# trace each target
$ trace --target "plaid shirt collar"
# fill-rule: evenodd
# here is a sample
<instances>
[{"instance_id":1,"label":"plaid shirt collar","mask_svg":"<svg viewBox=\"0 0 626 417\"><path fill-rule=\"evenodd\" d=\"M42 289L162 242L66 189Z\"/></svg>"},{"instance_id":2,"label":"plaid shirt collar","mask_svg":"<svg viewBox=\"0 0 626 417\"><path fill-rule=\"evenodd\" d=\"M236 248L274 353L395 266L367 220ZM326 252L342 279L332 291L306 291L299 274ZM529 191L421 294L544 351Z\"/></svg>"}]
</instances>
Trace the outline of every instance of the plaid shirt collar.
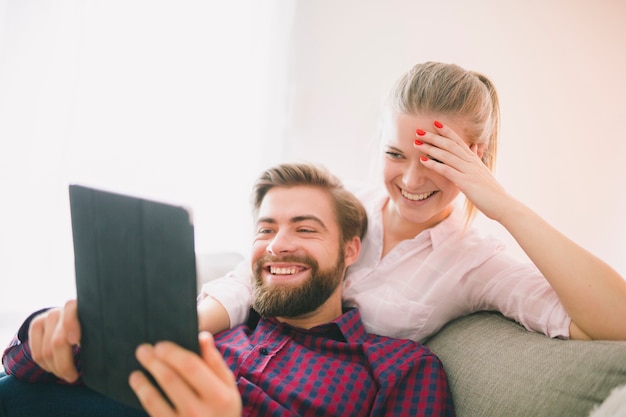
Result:
<instances>
[{"instance_id":1,"label":"plaid shirt collar","mask_svg":"<svg viewBox=\"0 0 626 417\"><path fill-rule=\"evenodd\" d=\"M251 318L252 324L249 320L249 326L252 331L264 330L269 326L280 329L281 331L306 335L324 336L336 341L347 343L363 343L367 338L367 334L365 328L362 323L360 313L357 308L344 308L344 313L331 322L308 329L298 328L279 321L275 318L259 318L255 311L251 310Z\"/></svg>"}]
</instances>

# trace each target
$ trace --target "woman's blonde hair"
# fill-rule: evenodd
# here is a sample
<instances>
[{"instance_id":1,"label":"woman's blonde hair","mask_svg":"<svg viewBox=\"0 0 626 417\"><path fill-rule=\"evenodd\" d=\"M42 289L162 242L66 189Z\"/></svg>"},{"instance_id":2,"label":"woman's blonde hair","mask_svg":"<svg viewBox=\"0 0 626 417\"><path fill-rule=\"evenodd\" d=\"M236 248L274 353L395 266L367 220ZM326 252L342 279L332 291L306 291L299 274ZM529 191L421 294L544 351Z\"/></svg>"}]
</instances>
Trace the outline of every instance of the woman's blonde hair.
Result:
<instances>
[{"instance_id":1,"label":"woman's blonde hair","mask_svg":"<svg viewBox=\"0 0 626 417\"><path fill-rule=\"evenodd\" d=\"M388 98L388 105L392 111L405 114L426 113L443 114L463 121L466 127L465 132L457 132L472 144L488 144L482 157L482 161L493 173L495 168L500 119L499 103L497 93L491 81L485 76L476 72L466 70L459 65L435 62L426 62L415 65L397 81ZM466 225L470 224L476 213L476 207L466 198L465 208L466 212Z\"/></svg>"}]
</instances>

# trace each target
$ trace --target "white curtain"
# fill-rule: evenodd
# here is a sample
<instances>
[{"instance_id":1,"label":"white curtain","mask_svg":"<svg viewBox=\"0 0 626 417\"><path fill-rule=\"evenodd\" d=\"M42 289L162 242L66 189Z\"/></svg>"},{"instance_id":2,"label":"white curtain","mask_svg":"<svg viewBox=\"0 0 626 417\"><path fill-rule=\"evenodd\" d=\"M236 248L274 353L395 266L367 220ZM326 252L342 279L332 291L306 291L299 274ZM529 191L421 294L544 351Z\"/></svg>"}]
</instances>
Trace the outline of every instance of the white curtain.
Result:
<instances>
[{"instance_id":1,"label":"white curtain","mask_svg":"<svg viewBox=\"0 0 626 417\"><path fill-rule=\"evenodd\" d=\"M15 327L23 317L15 317L43 306L57 305L74 296L73 259L67 185L77 183L191 206L195 215L197 252L247 251L251 231L249 196L251 183L262 168L281 159L280 135L283 116L284 65L293 6L274 0L184 1L126 0L12 0L0 2L0 180L2 192L0 223L0 277L1 281L0 327Z\"/></svg>"}]
</instances>

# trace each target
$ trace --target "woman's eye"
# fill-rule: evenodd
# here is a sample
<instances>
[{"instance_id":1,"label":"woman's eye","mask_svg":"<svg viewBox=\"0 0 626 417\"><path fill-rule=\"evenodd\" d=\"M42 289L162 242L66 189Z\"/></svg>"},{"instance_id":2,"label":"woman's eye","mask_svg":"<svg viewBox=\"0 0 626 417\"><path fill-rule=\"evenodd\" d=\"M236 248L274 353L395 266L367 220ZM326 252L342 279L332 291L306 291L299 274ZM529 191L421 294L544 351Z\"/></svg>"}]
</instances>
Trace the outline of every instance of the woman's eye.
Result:
<instances>
[{"instance_id":1,"label":"woman's eye","mask_svg":"<svg viewBox=\"0 0 626 417\"><path fill-rule=\"evenodd\" d=\"M400 153L392 151L385 151L385 154L389 156L390 158L394 159L398 159L402 158L403 155Z\"/></svg>"},{"instance_id":2,"label":"woman's eye","mask_svg":"<svg viewBox=\"0 0 626 417\"><path fill-rule=\"evenodd\" d=\"M439 163L443 163L443 162L429 155L428 158L434 161Z\"/></svg>"}]
</instances>

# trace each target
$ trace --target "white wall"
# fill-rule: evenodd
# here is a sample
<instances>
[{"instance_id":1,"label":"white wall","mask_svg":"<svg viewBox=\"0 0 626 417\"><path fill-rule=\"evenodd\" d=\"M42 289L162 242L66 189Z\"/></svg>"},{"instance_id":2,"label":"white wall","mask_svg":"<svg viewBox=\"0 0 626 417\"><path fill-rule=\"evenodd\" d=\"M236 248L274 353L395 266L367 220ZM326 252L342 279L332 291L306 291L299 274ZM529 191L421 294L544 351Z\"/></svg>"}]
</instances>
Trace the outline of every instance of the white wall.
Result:
<instances>
[{"instance_id":1,"label":"white wall","mask_svg":"<svg viewBox=\"0 0 626 417\"><path fill-rule=\"evenodd\" d=\"M615 0L564 0L512 2L496 0L465 1L447 0L434 1L412 0L335 0L297 3L291 52L291 73L290 94L293 111L287 131L287 158L305 158L322 161L345 178L375 181L380 176L372 167L371 156L377 152L369 146L377 141L378 105L394 80L415 63L430 60L450 62L485 73L494 81L501 99L502 125L497 177L510 192L534 209L565 234L602 258L626 277L626 192L624 186L626 178L626 135L623 130L626 116L626 2ZM480 223L509 242L521 257L521 252L499 226L479 218Z\"/></svg>"},{"instance_id":2,"label":"white wall","mask_svg":"<svg viewBox=\"0 0 626 417\"><path fill-rule=\"evenodd\" d=\"M273 116L273 97L281 91L284 49L289 9L273 0L234 0L227 2L196 0L173 1L137 0L0 0L0 278L0 346L8 337L3 329L15 330L28 313L41 307L58 305L75 296L73 254L67 185L74 182L189 206L194 210L197 251L248 251L251 230L249 195L253 180L259 171L282 157L275 137L267 137L273 123L280 123L281 116Z\"/></svg>"},{"instance_id":3,"label":"white wall","mask_svg":"<svg viewBox=\"0 0 626 417\"><path fill-rule=\"evenodd\" d=\"M246 1L56 0L0 0L0 181L2 200L0 207L0 327L15 328L24 313L42 306L55 305L73 295L73 264L66 189L68 181L79 181L189 204L196 208L201 250L240 250L247 246L249 185L257 171L278 160L307 159L323 162L346 180L378 180L373 166L380 100L393 81L414 63L427 60L451 61L489 75L499 89L503 112L501 145L497 175L505 187L565 233L626 275L626 195L624 191L626 144L622 130L626 115L626 2L615 0L564 0L512 2L497 0L334 0ZM247 94L254 85L266 91L252 98ZM238 37L246 28L254 27L254 37ZM217 99L214 93L231 91L230 99ZM281 48L289 41L289 59L285 61ZM138 163L136 155L151 155ZM223 81L232 74L238 82ZM234 233L221 233L223 225ZM185 161L171 166L170 160Z\"/></svg>"}]
</instances>

